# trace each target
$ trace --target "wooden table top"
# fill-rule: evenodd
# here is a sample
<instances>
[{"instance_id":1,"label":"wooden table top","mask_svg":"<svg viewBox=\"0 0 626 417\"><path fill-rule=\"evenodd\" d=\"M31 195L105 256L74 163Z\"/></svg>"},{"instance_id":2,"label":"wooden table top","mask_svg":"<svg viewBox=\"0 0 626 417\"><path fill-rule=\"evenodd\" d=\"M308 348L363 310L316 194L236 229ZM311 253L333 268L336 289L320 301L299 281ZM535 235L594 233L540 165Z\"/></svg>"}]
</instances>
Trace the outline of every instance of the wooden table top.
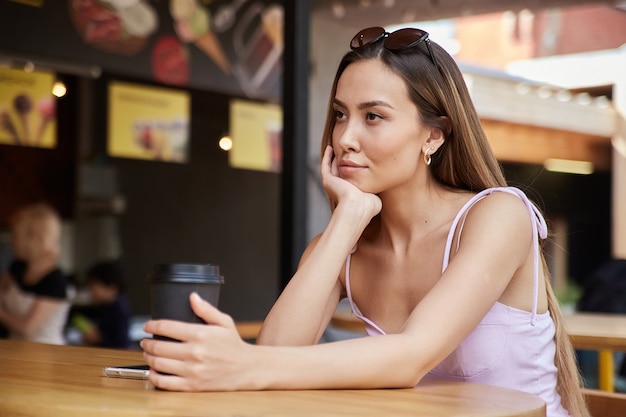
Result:
<instances>
[{"instance_id":1,"label":"wooden table top","mask_svg":"<svg viewBox=\"0 0 626 417\"><path fill-rule=\"evenodd\" d=\"M412 389L277 391L199 393L182 393L157 390L146 381L102 377L102 367L108 365L125 365L142 363L141 352L70 346L59 346L4 340L0 341L0 415L39 416L136 416L186 416L245 417L317 415L332 416L443 416L462 415L468 417L545 417L545 404L537 397L518 391L484 385L456 382L429 382Z\"/></svg>"},{"instance_id":2,"label":"wooden table top","mask_svg":"<svg viewBox=\"0 0 626 417\"><path fill-rule=\"evenodd\" d=\"M575 312L573 313L564 314L565 324L567 332L574 347L580 349L626 351L626 315L614 314L592 313ZM351 331L365 334L364 323L354 315L349 309L338 309L331 320L331 325L343 330Z\"/></svg>"},{"instance_id":3,"label":"wooden table top","mask_svg":"<svg viewBox=\"0 0 626 417\"><path fill-rule=\"evenodd\" d=\"M626 351L626 315L620 314L590 313L577 312L564 315L566 328L572 342L575 347L580 349Z\"/></svg>"}]
</instances>

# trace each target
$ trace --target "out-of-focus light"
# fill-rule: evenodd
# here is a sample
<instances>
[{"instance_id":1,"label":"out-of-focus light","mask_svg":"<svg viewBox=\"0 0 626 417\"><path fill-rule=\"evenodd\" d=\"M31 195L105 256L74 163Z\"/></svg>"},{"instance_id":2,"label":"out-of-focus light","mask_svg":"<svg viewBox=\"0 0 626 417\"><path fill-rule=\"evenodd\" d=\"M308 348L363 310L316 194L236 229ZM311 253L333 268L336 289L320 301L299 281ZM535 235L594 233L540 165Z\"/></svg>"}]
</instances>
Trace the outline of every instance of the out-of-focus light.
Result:
<instances>
[{"instance_id":1,"label":"out-of-focus light","mask_svg":"<svg viewBox=\"0 0 626 417\"><path fill-rule=\"evenodd\" d=\"M546 99L552 96L553 92L551 88L548 86L542 85L544 86L540 86L537 91L538 96L543 99Z\"/></svg>"},{"instance_id":2,"label":"out-of-focus light","mask_svg":"<svg viewBox=\"0 0 626 417\"><path fill-rule=\"evenodd\" d=\"M575 96L575 99L578 104L583 105L587 105L591 104L593 100L591 96L588 93L584 92L585 93L580 93Z\"/></svg>"},{"instance_id":3,"label":"out-of-focus light","mask_svg":"<svg viewBox=\"0 0 626 417\"><path fill-rule=\"evenodd\" d=\"M529 83L521 82L517 84L516 83L515 89L517 93L521 95L525 95L529 93L531 91L531 87Z\"/></svg>"},{"instance_id":4,"label":"out-of-focus light","mask_svg":"<svg viewBox=\"0 0 626 417\"><path fill-rule=\"evenodd\" d=\"M27 61L24 65L24 71L28 73L32 73L35 69L35 64L31 61Z\"/></svg>"},{"instance_id":5,"label":"out-of-focus light","mask_svg":"<svg viewBox=\"0 0 626 417\"><path fill-rule=\"evenodd\" d=\"M592 174L594 170L592 162L586 161L569 160L561 159L548 159L544 161L544 166L546 170L554 172L558 172L576 174L580 174L585 175Z\"/></svg>"},{"instance_id":6,"label":"out-of-focus light","mask_svg":"<svg viewBox=\"0 0 626 417\"><path fill-rule=\"evenodd\" d=\"M67 93L67 89L64 83L59 81L58 81L54 83L52 90L52 94L58 98L62 97Z\"/></svg>"},{"instance_id":7,"label":"out-of-focus light","mask_svg":"<svg viewBox=\"0 0 626 417\"><path fill-rule=\"evenodd\" d=\"M558 91L556 95L557 100L561 102L567 102L571 100L572 99L572 95L568 90L562 89Z\"/></svg>"},{"instance_id":8,"label":"out-of-focus light","mask_svg":"<svg viewBox=\"0 0 626 417\"><path fill-rule=\"evenodd\" d=\"M611 105L611 101L605 96L601 96L597 97L593 100L595 105L599 108L604 109L609 108Z\"/></svg>"},{"instance_id":9,"label":"out-of-focus light","mask_svg":"<svg viewBox=\"0 0 626 417\"><path fill-rule=\"evenodd\" d=\"M233 144L232 140L228 135L221 137L218 143L218 145L222 150L227 151L231 150L233 146Z\"/></svg>"},{"instance_id":10,"label":"out-of-focus light","mask_svg":"<svg viewBox=\"0 0 626 417\"><path fill-rule=\"evenodd\" d=\"M406 23L408 22L412 22L416 21L417 15L417 11L416 13L415 9L407 8L402 13L401 21Z\"/></svg>"},{"instance_id":11,"label":"out-of-focus light","mask_svg":"<svg viewBox=\"0 0 626 417\"><path fill-rule=\"evenodd\" d=\"M331 7L332 13L334 17L339 19L345 17L346 13L346 11L345 7L342 2L338 1L333 2L333 3Z\"/></svg>"}]
</instances>

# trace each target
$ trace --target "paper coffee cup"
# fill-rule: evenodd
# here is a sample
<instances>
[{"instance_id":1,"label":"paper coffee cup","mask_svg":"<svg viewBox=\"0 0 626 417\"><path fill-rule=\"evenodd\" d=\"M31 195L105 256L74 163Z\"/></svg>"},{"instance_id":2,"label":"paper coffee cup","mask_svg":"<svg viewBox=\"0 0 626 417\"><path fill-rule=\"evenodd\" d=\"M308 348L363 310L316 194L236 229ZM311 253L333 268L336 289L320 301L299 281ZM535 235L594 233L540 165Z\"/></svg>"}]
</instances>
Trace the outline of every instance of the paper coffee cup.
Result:
<instances>
[{"instance_id":1,"label":"paper coffee cup","mask_svg":"<svg viewBox=\"0 0 626 417\"><path fill-rule=\"evenodd\" d=\"M203 323L203 320L196 315L191 308L189 297L192 292L196 292L204 299L213 305L217 307L221 287L225 280L220 274L218 265L209 264L180 263L157 264L149 275L151 291L151 311L152 319L167 319L195 323ZM162 337L155 336L155 338L170 340Z\"/></svg>"}]
</instances>

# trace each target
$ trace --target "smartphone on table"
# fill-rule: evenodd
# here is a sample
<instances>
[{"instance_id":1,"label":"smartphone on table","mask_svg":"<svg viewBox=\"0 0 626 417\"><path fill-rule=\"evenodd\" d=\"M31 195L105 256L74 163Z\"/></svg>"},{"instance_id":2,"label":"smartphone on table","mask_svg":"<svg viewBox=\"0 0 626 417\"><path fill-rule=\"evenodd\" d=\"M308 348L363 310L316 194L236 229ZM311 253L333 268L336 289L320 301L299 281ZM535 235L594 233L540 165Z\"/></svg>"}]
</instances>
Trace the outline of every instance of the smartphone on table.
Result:
<instances>
[{"instance_id":1,"label":"smartphone on table","mask_svg":"<svg viewBox=\"0 0 626 417\"><path fill-rule=\"evenodd\" d=\"M150 367L146 364L136 364L138 365L118 366L107 366L103 367L102 374L105 378L106 377L147 380L150 372Z\"/></svg>"}]
</instances>

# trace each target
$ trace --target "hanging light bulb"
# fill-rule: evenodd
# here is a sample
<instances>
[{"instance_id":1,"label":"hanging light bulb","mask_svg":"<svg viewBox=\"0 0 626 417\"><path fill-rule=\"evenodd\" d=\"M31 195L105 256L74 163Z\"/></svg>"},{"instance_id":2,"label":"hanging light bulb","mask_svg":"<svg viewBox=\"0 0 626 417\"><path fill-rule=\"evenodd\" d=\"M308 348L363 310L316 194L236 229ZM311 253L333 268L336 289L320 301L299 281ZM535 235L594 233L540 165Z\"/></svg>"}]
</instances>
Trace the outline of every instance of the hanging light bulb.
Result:
<instances>
[{"instance_id":1,"label":"hanging light bulb","mask_svg":"<svg viewBox=\"0 0 626 417\"><path fill-rule=\"evenodd\" d=\"M67 89L64 83L60 81L56 81L53 86L52 90L52 94L58 98L62 97L66 94L67 90Z\"/></svg>"}]
</instances>

